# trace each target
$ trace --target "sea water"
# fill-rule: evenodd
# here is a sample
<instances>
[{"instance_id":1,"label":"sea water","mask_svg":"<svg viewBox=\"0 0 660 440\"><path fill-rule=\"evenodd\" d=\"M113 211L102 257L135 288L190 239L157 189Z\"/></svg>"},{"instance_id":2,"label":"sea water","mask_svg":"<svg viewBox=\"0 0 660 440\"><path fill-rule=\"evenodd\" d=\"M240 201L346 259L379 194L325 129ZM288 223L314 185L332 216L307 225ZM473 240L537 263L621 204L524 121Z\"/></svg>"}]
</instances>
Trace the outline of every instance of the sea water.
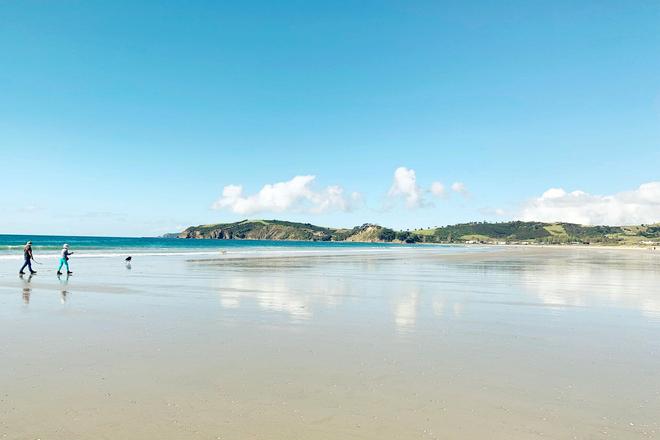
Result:
<instances>
[{"instance_id":1,"label":"sea water","mask_svg":"<svg viewBox=\"0 0 660 440\"><path fill-rule=\"evenodd\" d=\"M388 243L366 243L344 242L253 240L182 239L155 237L107 237L85 236L33 235L0 235L0 259L23 259L23 248L27 241L32 241L33 249L36 258L53 258L58 256L63 244L68 244L77 257L116 257L136 254L147 255L170 255L179 254L202 255L223 255L272 254L307 253L364 252L383 251L395 249L416 249L443 248L447 250L456 248L448 245L424 245Z\"/></svg>"}]
</instances>

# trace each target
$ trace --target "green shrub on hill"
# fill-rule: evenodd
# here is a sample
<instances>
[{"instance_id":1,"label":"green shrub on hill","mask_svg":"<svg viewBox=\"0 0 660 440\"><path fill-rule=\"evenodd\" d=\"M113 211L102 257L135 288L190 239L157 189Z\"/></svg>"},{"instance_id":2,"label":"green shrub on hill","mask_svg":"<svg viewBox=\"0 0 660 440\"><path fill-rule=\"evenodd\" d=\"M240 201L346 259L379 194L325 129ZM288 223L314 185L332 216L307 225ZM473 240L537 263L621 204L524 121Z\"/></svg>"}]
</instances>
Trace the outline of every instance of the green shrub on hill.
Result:
<instances>
[{"instance_id":1,"label":"green shrub on hill","mask_svg":"<svg viewBox=\"0 0 660 440\"><path fill-rule=\"evenodd\" d=\"M479 222L463 223L430 229L398 231L373 224L365 224L349 229L337 229L317 226L309 223L299 223L277 220L245 220L238 222L191 227L176 235L181 238L300 240L321 241L372 241L414 243L420 242L433 243L495 242L557 244L589 243L608 244L640 243L645 240L660 240L660 224L621 227L611 226L586 226L570 223L549 223L516 221L495 223Z\"/></svg>"}]
</instances>

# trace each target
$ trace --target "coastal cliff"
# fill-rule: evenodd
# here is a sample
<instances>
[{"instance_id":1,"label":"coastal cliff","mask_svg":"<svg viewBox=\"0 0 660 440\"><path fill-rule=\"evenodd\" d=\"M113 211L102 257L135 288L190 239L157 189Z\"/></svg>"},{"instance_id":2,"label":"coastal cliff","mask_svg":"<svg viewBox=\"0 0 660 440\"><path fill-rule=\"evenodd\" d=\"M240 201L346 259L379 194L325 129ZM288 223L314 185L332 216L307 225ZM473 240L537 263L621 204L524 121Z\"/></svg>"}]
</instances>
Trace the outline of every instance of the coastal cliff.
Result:
<instances>
[{"instance_id":1,"label":"coastal cliff","mask_svg":"<svg viewBox=\"0 0 660 440\"><path fill-rule=\"evenodd\" d=\"M246 220L239 222L196 226L188 228L178 234L178 238L211 239L241 239L264 240L276 240L327 241L332 239L340 230L315 226L310 224L304 224L273 220L268 221L262 220Z\"/></svg>"},{"instance_id":2,"label":"coastal cliff","mask_svg":"<svg viewBox=\"0 0 660 440\"><path fill-rule=\"evenodd\" d=\"M299 223L276 220L245 220L239 222L194 226L190 227L179 233L170 234L166 236L173 238L196 239L235 239L258 240L286 240L309 241L339 241L370 242L391 241L382 236L382 232L388 229L372 224L367 224L350 229L344 228L332 228L322 227L306 223Z\"/></svg>"}]
</instances>

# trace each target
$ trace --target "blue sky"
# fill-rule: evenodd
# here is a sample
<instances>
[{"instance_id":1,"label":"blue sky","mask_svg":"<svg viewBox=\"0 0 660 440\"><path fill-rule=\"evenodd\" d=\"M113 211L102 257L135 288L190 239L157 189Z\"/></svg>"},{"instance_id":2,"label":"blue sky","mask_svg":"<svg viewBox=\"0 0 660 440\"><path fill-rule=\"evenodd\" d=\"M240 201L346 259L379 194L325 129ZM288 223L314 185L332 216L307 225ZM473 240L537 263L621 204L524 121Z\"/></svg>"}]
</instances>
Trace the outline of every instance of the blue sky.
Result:
<instances>
[{"instance_id":1,"label":"blue sky","mask_svg":"<svg viewBox=\"0 0 660 440\"><path fill-rule=\"evenodd\" d=\"M397 228L443 225L462 221L513 219L566 220L584 223L630 223L660 221L660 5L656 2L417 2L413 1L153 2L23 2L0 2L0 147L2 170L0 233L156 235L188 225L252 218L279 218L342 227L371 221ZM445 187L444 193L430 191L435 181Z\"/></svg>"}]
</instances>

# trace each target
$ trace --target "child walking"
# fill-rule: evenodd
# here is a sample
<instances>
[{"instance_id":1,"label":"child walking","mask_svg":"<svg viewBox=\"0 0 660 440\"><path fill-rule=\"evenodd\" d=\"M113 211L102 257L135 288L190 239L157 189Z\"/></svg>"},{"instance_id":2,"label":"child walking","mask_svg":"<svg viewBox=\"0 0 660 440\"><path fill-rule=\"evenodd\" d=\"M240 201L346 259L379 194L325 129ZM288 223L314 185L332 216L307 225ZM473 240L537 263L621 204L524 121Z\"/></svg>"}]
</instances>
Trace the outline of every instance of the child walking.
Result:
<instances>
[{"instance_id":1,"label":"child walking","mask_svg":"<svg viewBox=\"0 0 660 440\"><path fill-rule=\"evenodd\" d=\"M61 270L63 266L65 266L67 271L67 275L71 275L72 273L69 268L68 262L69 258L69 255L71 255L74 253L69 251L69 246L68 244L64 244L61 253L60 264L57 273L57 275L62 275L62 274Z\"/></svg>"}]
</instances>

